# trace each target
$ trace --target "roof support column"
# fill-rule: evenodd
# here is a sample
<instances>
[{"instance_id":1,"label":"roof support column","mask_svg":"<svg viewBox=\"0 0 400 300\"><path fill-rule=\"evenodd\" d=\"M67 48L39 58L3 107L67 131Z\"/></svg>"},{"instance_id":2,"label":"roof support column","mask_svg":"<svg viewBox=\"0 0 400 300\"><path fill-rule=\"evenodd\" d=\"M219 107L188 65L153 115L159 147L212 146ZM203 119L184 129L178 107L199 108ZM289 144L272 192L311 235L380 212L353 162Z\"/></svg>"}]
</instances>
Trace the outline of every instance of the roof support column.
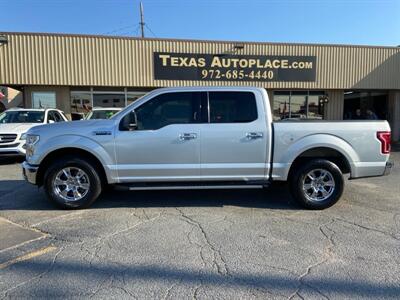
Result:
<instances>
[{"instance_id":1,"label":"roof support column","mask_svg":"<svg viewBox=\"0 0 400 300\"><path fill-rule=\"evenodd\" d=\"M328 102L325 106L324 113L324 119L329 120L342 120L343 118L344 96L344 91L342 90L328 90L327 92L328 98Z\"/></svg>"},{"instance_id":2,"label":"roof support column","mask_svg":"<svg viewBox=\"0 0 400 300\"><path fill-rule=\"evenodd\" d=\"M400 91L391 91L389 92L388 113L389 111L388 117L392 132L392 141L399 142L400 140Z\"/></svg>"}]
</instances>

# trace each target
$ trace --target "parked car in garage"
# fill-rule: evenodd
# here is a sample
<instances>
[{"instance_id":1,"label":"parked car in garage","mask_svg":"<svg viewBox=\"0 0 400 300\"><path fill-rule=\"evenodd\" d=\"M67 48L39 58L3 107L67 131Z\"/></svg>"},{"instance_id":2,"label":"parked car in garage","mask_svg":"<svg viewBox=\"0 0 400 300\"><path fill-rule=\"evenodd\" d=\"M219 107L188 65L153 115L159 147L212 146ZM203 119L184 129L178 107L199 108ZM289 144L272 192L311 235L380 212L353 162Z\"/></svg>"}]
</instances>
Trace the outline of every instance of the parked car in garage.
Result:
<instances>
[{"instance_id":1,"label":"parked car in garage","mask_svg":"<svg viewBox=\"0 0 400 300\"><path fill-rule=\"evenodd\" d=\"M25 150L26 132L31 128L39 125L55 123L68 121L68 120L63 112L57 109L32 109L12 108L0 114L0 156L25 156Z\"/></svg>"},{"instance_id":2,"label":"parked car in garage","mask_svg":"<svg viewBox=\"0 0 400 300\"><path fill-rule=\"evenodd\" d=\"M93 108L91 112L89 113L88 114L85 119L87 120L96 119L108 119L110 118L117 113L123 109L121 108Z\"/></svg>"}]
</instances>

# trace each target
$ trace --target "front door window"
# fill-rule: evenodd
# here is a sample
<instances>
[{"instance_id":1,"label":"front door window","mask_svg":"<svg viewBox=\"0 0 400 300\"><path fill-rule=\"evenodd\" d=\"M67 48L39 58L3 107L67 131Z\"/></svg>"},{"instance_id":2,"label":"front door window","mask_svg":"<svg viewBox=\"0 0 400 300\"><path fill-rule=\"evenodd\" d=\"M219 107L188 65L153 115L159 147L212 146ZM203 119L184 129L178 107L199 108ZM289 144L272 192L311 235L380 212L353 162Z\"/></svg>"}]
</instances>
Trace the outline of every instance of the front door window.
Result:
<instances>
[{"instance_id":1,"label":"front door window","mask_svg":"<svg viewBox=\"0 0 400 300\"><path fill-rule=\"evenodd\" d=\"M137 121L138 121L137 128L139 130L156 130L172 124L184 124L199 123L200 113L199 114L202 93L194 93L182 92L180 93L169 93L160 95L142 105L136 109Z\"/></svg>"}]
</instances>

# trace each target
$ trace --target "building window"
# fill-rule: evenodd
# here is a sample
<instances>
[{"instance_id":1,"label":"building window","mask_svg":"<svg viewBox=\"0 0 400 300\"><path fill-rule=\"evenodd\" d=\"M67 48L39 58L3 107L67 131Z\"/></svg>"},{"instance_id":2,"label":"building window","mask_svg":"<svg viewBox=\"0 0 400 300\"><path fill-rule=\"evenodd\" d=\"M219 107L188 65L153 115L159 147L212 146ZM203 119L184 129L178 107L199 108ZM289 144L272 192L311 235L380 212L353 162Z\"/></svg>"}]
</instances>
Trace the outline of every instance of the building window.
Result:
<instances>
[{"instance_id":1,"label":"building window","mask_svg":"<svg viewBox=\"0 0 400 300\"><path fill-rule=\"evenodd\" d=\"M71 113L86 113L90 111L92 107L92 101L91 97L92 97L90 92L82 92L72 91L71 94Z\"/></svg>"},{"instance_id":2,"label":"building window","mask_svg":"<svg viewBox=\"0 0 400 300\"><path fill-rule=\"evenodd\" d=\"M273 99L273 114L274 120L279 120L291 118L302 119L323 119L324 103L323 99L326 99L326 94L321 91L275 91Z\"/></svg>"},{"instance_id":3,"label":"building window","mask_svg":"<svg viewBox=\"0 0 400 300\"><path fill-rule=\"evenodd\" d=\"M85 114L91 111L93 107L124 107L132 103L147 93L143 91L127 91L126 87L121 93L121 88L116 89L116 88L103 89L95 88L90 88L90 90L80 90L76 89L71 91L71 113Z\"/></svg>"},{"instance_id":4,"label":"building window","mask_svg":"<svg viewBox=\"0 0 400 300\"><path fill-rule=\"evenodd\" d=\"M368 119L372 120L379 119L383 120L388 119L388 93L385 91L344 91L344 102L343 119L352 119L356 120L361 119Z\"/></svg>"},{"instance_id":5,"label":"building window","mask_svg":"<svg viewBox=\"0 0 400 300\"><path fill-rule=\"evenodd\" d=\"M108 107L112 108L119 107L125 107L125 94L123 93L114 93L116 94L110 93L93 93L93 107Z\"/></svg>"},{"instance_id":6,"label":"building window","mask_svg":"<svg viewBox=\"0 0 400 300\"><path fill-rule=\"evenodd\" d=\"M127 105L129 105L140 98L146 94L146 92L128 92L127 95Z\"/></svg>"},{"instance_id":7,"label":"building window","mask_svg":"<svg viewBox=\"0 0 400 300\"><path fill-rule=\"evenodd\" d=\"M32 107L35 108L56 108L56 93L54 92L32 92Z\"/></svg>"}]
</instances>

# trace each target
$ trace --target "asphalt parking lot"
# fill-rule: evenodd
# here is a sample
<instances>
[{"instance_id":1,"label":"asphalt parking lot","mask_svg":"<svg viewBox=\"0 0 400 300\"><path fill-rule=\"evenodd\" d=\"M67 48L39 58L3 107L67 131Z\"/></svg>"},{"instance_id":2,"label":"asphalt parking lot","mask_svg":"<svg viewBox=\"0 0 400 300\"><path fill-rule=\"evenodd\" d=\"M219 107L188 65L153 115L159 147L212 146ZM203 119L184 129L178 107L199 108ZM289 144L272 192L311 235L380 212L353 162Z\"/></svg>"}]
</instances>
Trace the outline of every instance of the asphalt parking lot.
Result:
<instances>
[{"instance_id":1,"label":"asphalt parking lot","mask_svg":"<svg viewBox=\"0 0 400 300\"><path fill-rule=\"evenodd\" d=\"M42 190L28 184L22 180L19 164L12 162L1 162L0 170L0 298L46 298L65 297L186 299L191 298L262 298L275 299L400 298L400 152L393 152L392 159L397 165L390 176L352 181L348 181L342 199L332 208L322 211L307 211L294 204L284 185L275 186L266 192L255 190L225 191L180 191L136 192L108 191L90 209L77 211L56 210L45 198Z\"/></svg>"}]
</instances>

